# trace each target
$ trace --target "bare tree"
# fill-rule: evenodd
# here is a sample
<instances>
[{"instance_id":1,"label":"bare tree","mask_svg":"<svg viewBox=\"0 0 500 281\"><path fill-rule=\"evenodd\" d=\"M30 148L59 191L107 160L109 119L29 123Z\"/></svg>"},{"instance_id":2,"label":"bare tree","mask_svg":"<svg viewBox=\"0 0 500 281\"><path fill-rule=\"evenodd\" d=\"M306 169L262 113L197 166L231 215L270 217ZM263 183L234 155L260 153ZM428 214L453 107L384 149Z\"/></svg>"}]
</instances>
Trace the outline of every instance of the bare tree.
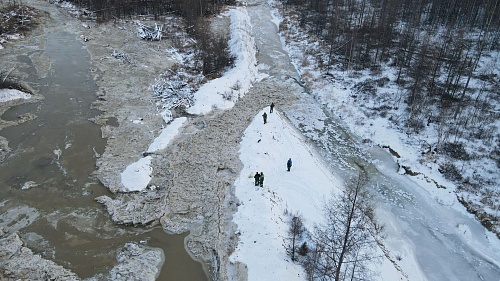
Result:
<instances>
[{"instance_id":1,"label":"bare tree","mask_svg":"<svg viewBox=\"0 0 500 281\"><path fill-rule=\"evenodd\" d=\"M347 185L341 194L332 197L325 208L325 213L324 222L316 227L313 239L315 244L315 248L310 254L316 258L313 262L309 261L308 265L312 267L309 270L311 280L362 280L369 275L369 271L366 265L370 261L376 258L374 251L377 243L376 240L383 228L376 224L372 207L370 206L363 179L360 175L353 183Z\"/></svg>"},{"instance_id":2,"label":"bare tree","mask_svg":"<svg viewBox=\"0 0 500 281\"><path fill-rule=\"evenodd\" d=\"M296 214L291 218L288 231L289 237L288 253L290 254L292 261L296 261L295 255L298 249L297 245L301 238L305 230L305 226L304 228L302 217L298 214Z\"/></svg>"}]
</instances>

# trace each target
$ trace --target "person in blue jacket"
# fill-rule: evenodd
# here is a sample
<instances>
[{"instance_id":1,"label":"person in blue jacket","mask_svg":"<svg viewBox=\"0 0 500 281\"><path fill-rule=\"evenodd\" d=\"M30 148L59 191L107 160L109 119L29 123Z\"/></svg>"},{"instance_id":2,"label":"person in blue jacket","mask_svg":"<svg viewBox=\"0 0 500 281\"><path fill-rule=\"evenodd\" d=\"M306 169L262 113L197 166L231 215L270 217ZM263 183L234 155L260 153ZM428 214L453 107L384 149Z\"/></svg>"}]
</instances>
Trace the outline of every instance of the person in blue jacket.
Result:
<instances>
[{"instance_id":1,"label":"person in blue jacket","mask_svg":"<svg viewBox=\"0 0 500 281\"><path fill-rule=\"evenodd\" d=\"M289 172L292 166L292 161L290 157L287 162L287 171Z\"/></svg>"}]
</instances>

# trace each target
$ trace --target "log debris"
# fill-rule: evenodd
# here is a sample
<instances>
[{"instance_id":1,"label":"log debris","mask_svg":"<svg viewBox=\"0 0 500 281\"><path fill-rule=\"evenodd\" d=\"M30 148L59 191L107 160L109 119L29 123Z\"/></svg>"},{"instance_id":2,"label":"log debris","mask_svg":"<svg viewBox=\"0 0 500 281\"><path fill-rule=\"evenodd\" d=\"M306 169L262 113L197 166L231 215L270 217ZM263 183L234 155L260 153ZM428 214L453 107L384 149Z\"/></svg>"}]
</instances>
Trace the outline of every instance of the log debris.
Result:
<instances>
[{"instance_id":1,"label":"log debris","mask_svg":"<svg viewBox=\"0 0 500 281\"><path fill-rule=\"evenodd\" d=\"M140 38L142 39L154 41L160 41L162 37L163 27L163 25L159 25L155 23L155 25L153 26L147 26L143 24L139 23L136 23L140 26L137 29L137 33Z\"/></svg>"}]
</instances>

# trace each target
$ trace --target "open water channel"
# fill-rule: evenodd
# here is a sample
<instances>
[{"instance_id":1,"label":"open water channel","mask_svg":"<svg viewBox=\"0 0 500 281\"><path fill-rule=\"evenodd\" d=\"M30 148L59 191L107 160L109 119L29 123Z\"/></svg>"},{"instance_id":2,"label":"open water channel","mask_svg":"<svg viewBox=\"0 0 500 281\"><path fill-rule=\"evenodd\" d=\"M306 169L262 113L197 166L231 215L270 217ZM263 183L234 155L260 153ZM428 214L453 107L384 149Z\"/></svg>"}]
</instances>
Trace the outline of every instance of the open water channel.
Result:
<instances>
[{"instance_id":1,"label":"open water channel","mask_svg":"<svg viewBox=\"0 0 500 281\"><path fill-rule=\"evenodd\" d=\"M46 98L39 103L23 105L11 108L1 116L6 120L12 120L28 112L36 114L37 119L1 130L0 135L7 139L12 152L0 165L0 227L9 233L18 231L21 237L33 251L73 271L81 278L88 278L100 274L106 275L116 263L116 252L128 242L145 243L149 246L163 249L166 258L157 280L208 280L201 264L190 257L184 247L184 235L171 235L164 232L160 227L147 229L142 227L122 226L112 223L104 207L93 200L100 195L114 196L92 175L95 168L96 157L104 151L106 140L101 138L100 127L88 120L100 113L91 109L91 104L96 98L97 87L90 74L90 57L76 36L62 31L55 31L46 35L45 50L37 51L16 57L20 64L28 66L21 70L29 75L26 82ZM50 71L46 77L40 79L30 57L37 52L43 52L51 61Z\"/></svg>"}]
</instances>

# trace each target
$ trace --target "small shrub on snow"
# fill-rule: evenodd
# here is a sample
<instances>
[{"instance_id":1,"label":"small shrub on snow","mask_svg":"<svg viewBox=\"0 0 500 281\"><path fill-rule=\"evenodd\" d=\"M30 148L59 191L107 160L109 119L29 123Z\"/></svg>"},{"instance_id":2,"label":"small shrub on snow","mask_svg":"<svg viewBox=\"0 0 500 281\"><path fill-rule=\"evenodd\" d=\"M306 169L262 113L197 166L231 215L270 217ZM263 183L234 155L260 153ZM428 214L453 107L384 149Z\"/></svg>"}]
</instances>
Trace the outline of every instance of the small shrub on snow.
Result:
<instances>
[{"instance_id":1,"label":"small shrub on snow","mask_svg":"<svg viewBox=\"0 0 500 281\"><path fill-rule=\"evenodd\" d=\"M374 81L376 82L378 87L383 87L387 85L390 81L390 79L386 77L383 77Z\"/></svg>"},{"instance_id":2,"label":"small shrub on snow","mask_svg":"<svg viewBox=\"0 0 500 281\"><path fill-rule=\"evenodd\" d=\"M375 85L375 83L377 83L370 79L367 79L367 80L360 82L353 86L353 91L357 94L366 94L375 95L377 92Z\"/></svg>"},{"instance_id":3,"label":"small shrub on snow","mask_svg":"<svg viewBox=\"0 0 500 281\"><path fill-rule=\"evenodd\" d=\"M302 256L306 256L309 252L309 248L307 244L307 242L303 242L303 243L298 250L298 254Z\"/></svg>"},{"instance_id":4,"label":"small shrub on snow","mask_svg":"<svg viewBox=\"0 0 500 281\"><path fill-rule=\"evenodd\" d=\"M376 107L371 108L371 110L375 113L377 113L380 117L385 118L387 117L389 111L392 110L392 107L388 105L384 104L384 105Z\"/></svg>"},{"instance_id":5,"label":"small shrub on snow","mask_svg":"<svg viewBox=\"0 0 500 281\"><path fill-rule=\"evenodd\" d=\"M492 151L491 156L492 158L495 162L498 168L500 168L500 148L498 146Z\"/></svg>"},{"instance_id":6,"label":"small shrub on snow","mask_svg":"<svg viewBox=\"0 0 500 281\"><path fill-rule=\"evenodd\" d=\"M298 253L301 247L297 247L298 242L303 239L303 236L306 230L304 225L303 220L300 214L292 215L289 224L288 235L289 233L288 242L286 248L288 253L293 261L297 261L296 253Z\"/></svg>"},{"instance_id":7,"label":"small shrub on snow","mask_svg":"<svg viewBox=\"0 0 500 281\"><path fill-rule=\"evenodd\" d=\"M241 83L238 79L232 87L231 85L231 89L236 90L234 91L238 91L240 90L242 86L241 87Z\"/></svg>"},{"instance_id":8,"label":"small shrub on snow","mask_svg":"<svg viewBox=\"0 0 500 281\"><path fill-rule=\"evenodd\" d=\"M305 57L302 61L301 65L302 67L306 67L310 65L310 61L306 58Z\"/></svg>"},{"instance_id":9,"label":"small shrub on snow","mask_svg":"<svg viewBox=\"0 0 500 281\"><path fill-rule=\"evenodd\" d=\"M424 123L418 116L414 116L416 117L410 118L406 121L406 127L413 130L413 132L418 133L422 131L425 128Z\"/></svg>"},{"instance_id":10,"label":"small shrub on snow","mask_svg":"<svg viewBox=\"0 0 500 281\"><path fill-rule=\"evenodd\" d=\"M463 178L460 171L454 164L449 162L445 162L439 166L438 170L446 179L454 181L461 181Z\"/></svg>"},{"instance_id":11,"label":"small shrub on snow","mask_svg":"<svg viewBox=\"0 0 500 281\"><path fill-rule=\"evenodd\" d=\"M440 150L442 154L461 160L470 160L470 156L465 149L463 144L462 143L454 142L456 143L444 142L439 148L439 152Z\"/></svg>"},{"instance_id":12,"label":"small shrub on snow","mask_svg":"<svg viewBox=\"0 0 500 281\"><path fill-rule=\"evenodd\" d=\"M224 100L231 101L234 99L234 92L232 91L226 91L221 94Z\"/></svg>"}]
</instances>

